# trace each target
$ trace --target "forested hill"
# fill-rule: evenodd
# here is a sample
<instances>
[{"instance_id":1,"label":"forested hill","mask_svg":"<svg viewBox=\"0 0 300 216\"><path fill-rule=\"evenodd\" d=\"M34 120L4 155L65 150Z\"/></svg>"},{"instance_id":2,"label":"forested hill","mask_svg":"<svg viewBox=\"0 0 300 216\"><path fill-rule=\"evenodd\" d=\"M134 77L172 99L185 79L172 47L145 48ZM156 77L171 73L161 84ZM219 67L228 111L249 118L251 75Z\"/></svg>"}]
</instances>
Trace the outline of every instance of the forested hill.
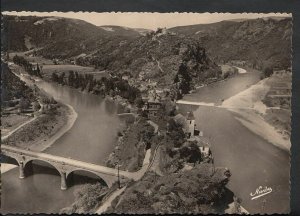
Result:
<instances>
[{"instance_id":1,"label":"forested hill","mask_svg":"<svg viewBox=\"0 0 300 216\"><path fill-rule=\"evenodd\" d=\"M115 26L95 26L84 21L55 17L27 17L5 16L4 22L7 29L3 32L11 32L12 37L9 37L9 49L12 51L23 51L32 50L32 55L40 55L47 58L70 62L85 66L93 66L101 70L108 70L115 74L125 74L135 79L139 78L156 82L161 86L168 87L173 84L179 70L179 66L183 63L182 71L189 74L189 79L193 81L204 81L208 78L214 78L220 75L220 70L218 66L208 58L202 44L198 43L194 38L173 34L164 29L158 29L156 32L143 29L131 29Z\"/></svg>"},{"instance_id":2,"label":"forested hill","mask_svg":"<svg viewBox=\"0 0 300 216\"><path fill-rule=\"evenodd\" d=\"M49 58L59 58L63 59L87 55L87 58L97 56L102 59L101 63L96 63L105 67L109 64L107 57L111 54L115 56L120 51L114 51L120 48L131 46L134 52L140 48L135 46L146 35L152 34L151 30L141 29L134 29L118 26L96 26L81 20L71 19L56 17L40 17L28 16L20 17L3 15L4 32L11 32L8 43L3 44L9 46L9 50L18 51L26 51L35 48L39 54ZM292 18L278 17L268 17L270 18L248 19L222 21L217 23L175 27L167 30L179 36L187 36L199 42L206 50L208 55L214 61L218 63L225 63L232 60L245 60L255 66L263 68L267 66L278 67L289 67L291 62L291 47L292 25ZM128 50L125 54L132 53ZM8 47L4 46L4 50Z\"/></svg>"},{"instance_id":3,"label":"forested hill","mask_svg":"<svg viewBox=\"0 0 300 216\"><path fill-rule=\"evenodd\" d=\"M111 51L105 52L103 49L92 55L76 59L80 65L94 65L99 68L111 71L115 73L127 75L135 79L149 80L157 82L161 86L168 86L173 83L176 76L179 70L180 65L183 65L182 69L187 72L193 81L204 81L208 78L212 78L217 77L220 73L219 67L207 57L204 47L194 39L186 36L180 36L161 29L154 32L149 33L145 36L139 37L134 40L125 42L116 47Z\"/></svg>"},{"instance_id":4,"label":"forested hill","mask_svg":"<svg viewBox=\"0 0 300 216\"><path fill-rule=\"evenodd\" d=\"M291 48L292 26L292 18L280 17L271 17L267 18L251 19L225 21L209 24L203 24L171 28L170 31L180 34L186 35L194 38L198 41L202 43L207 50L208 55L214 60L219 63L226 62L232 60L244 60L261 67L271 66L280 67L282 68L291 66Z\"/></svg>"},{"instance_id":5,"label":"forested hill","mask_svg":"<svg viewBox=\"0 0 300 216\"><path fill-rule=\"evenodd\" d=\"M50 58L51 57L66 58L75 56L86 52L88 53L93 51L102 46L102 44L109 43L117 43L123 40L132 39L141 35L138 31L131 29L127 29L116 31L114 29L107 27L99 27L81 20L57 17L47 17L25 16L13 16L3 15L3 22L4 32L9 34L4 44L4 50L8 49L12 51L27 51L35 49L39 51L43 55Z\"/></svg>"},{"instance_id":6,"label":"forested hill","mask_svg":"<svg viewBox=\"0 0 300 216\"><path fill-rule=\"evenodd\" d=\"M57 17L26 17L4 16L4 32L11 32L7 45L11 51L24 51L31 50L32 54L71 63L72 62L85 66L93 66L101 70L106 70L118 75L123 74L135 79L150 80L161 86L168 87L178 78L178 71L185 72L188 76L181 74L188 80L199 83L204 82L209 78L219 78L220 70L217 64L222 64L232 60L245 61L256 68L264 68L268 66L284 68L290 67L291 59L291 47L292 23L291 18L270 18L246 20L223 21L218 23L177 27L169 29L159 29L155 32L142 29L133 29L117 26L96 26L81 20L70 19Z\"/></svg>"},{"instance_id":7,"label":"forested hill","mask_svg":"<svg viewBox=\"0 0 300 216\"><path fill-rule=\"evenodd\" d=\"M12 100L17 99L25 98L29 100L29 101L33 99L34 98L33 93L33 91L21 80L14 74L11 72L6 63L1 62L1 101L3 102Z\"/></svg>"}]
</instances>

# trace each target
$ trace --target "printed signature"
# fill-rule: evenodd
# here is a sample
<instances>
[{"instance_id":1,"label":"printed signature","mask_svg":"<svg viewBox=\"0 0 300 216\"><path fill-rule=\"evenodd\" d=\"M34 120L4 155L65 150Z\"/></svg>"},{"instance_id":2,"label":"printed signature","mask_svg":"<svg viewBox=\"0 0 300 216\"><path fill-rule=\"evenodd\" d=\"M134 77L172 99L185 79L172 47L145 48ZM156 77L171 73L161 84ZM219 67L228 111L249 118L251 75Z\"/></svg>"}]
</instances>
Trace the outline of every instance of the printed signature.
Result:
<instances>
[{"instance_id":1,"label":"printed signature","mask_svg":"<svg viewBox=\"0 0 300 216\"><path fill-rule=\"evenodd\" d=\"M253 200L266 195L272 192L272 188L270 187L264 186L266 187L260 186L259 186L253 194L251 191L250 196L252 197L251 200Z\"/></svg>"}]
</instances>

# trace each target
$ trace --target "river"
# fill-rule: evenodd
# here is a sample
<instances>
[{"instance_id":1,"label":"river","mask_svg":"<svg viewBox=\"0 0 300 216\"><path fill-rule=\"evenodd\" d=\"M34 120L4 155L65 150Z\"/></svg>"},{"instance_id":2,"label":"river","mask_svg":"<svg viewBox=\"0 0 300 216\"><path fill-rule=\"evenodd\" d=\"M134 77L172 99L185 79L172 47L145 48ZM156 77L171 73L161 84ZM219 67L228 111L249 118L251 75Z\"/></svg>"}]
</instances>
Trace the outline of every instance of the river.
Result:
<instances>
[{"instance_id":1,"label":"river","mask_svg":"<svg viewBox=\"0 0 300 216\"><path fill-rule=\"evenodd\" d=\"M183 114L187 111L193 110L196 121L197 127L202 131L204 136L209 138L214 159L215 165L229 168L232 174L228 187L231 190L242 199L242 206L251 213L289 213L289 182L290 162L289 153L283 150L278 148L261 137L253 133L241 124L235 117L241 117L237 114L222 108L203 106L179 105L179 109ZM255 71L251 71L246 74L240 74L225 81L201 88L195 93L182 98L186 101L193 101L219 104L221 99L226 99L256 83L259 79L259 74ZM259 186L272 188L272 192L262 197L252 200L251 199L250 193L254 193Z\"/></svg>"},{"instance_id":2,"label":"river","mask_svg":"<svg viewBox=\"0 0 300 216\"><path fill-rule=\"evenodd\" d=\"M178 105L182 113L193 109L198 128L204 132L204 136L209 138L216 166L228 167L232 174L228 187L239 197L242 198L242 206L251 213L285 213L289 211L289 154L263 139L246 128L235 118L238 114L220 108L201 106ZM76 90L52 84L42 82L38 85L56 98L73 106L78 114L78 118L71 130L58 140L52 147L48 148L45 152L94 163L103 164L103 160L111 151L114 146L117 131L121 123L116 114L119 108L113 103L105 102L97 96L81 93ZM36 167L35 174L22 180L18 179L18 170L14 169L2 175L2 208L3 212L34 213L54 213L73 202L74 198L73 192L79 185L74 186L65 191L60 191L60 177L55 170ZM220 104L222 100L230 97L245 89L259 81L259 73L255 70L248 73L238 75L225 81L216 83L199 89L196 93L186 96L183 100ZM250 192L254 193L259 186L272 187L272 192L265 196L251 201Z\"/></svg>"},{"instance_id":3,"label":"river","mask_svg":"<svg viewBox=\"0 0 300 216\"><path fill-rule=\"evenodd\" d=\"M72 106L78 114L76 121L71 129L60 138L50 147L43 152L52 154L103 165L105 160L112 151L117 140L117 131L124 126L122 122L116 114L122 111L122 107L113 102L105 100L98 96L79 92L78 90L52 83L41 81L36 83L41 88L54 97L55 99L68 104ZM36 165L34 168L34 175L31 175L24 179L18 179L18 169L14 169L1 175L2 184L1 207L2 212L19 213L58 213L60 209L69 205L74 201L74 191L80 186L77 184L65 191L60 191L60 177L57 171L47 168L41 167Z\"/></svg>"},{"instance_id":4,"label":"river","mask_svg":"<svg viewBox=\"0 0 300 216\"><path fill-rule=\"evenodd\" d=\"M184 96L184 100L190 101L210 103L215 103L213 104L220 105L222 102L222 100L226 99L248 88L252 85L256 83L260 80L260 72L256 70L250 69L247 70L250 72L246 73L238 74L235 76L228 78L225 80L213 83L208 86L205 86L200 88L195 91L197 92Z\"/></svg>"}]
</instances>

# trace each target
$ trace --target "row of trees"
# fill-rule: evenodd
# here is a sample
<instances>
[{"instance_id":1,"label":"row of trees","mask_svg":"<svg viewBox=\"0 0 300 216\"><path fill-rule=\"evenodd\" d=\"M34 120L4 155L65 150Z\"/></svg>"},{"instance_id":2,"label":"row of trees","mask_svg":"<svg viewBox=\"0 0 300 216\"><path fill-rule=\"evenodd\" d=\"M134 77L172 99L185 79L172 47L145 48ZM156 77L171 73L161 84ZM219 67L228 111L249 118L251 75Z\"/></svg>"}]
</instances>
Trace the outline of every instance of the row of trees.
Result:
<instances>
[{"instance_id":1,"label":"row of trees","mask_svg":"<svg viewBox=\"0 0 300 216\"><path fill-rule=\"evenodd\" d=\"M13 58L13 62L18 65L22 66L29 75L35 76L42 77L41 73L41 69L39 65L37 64L35 68L29 61L27 61L24 57L16 55Z\"/></svg>"},{"instance_id":2,"label":"row of trees","mask_svg":"<svg viewBox=\"0 0 300 216\"><path fill-rule=\"evenodd\" d=\"M131 103L137 102L139 106L141 99L141 95L140 91L136 88L129 85L128 81L124 80L119 77L103 77L100 79L95 79L92 74L82 74L73 71L69 71L67 77L64 72L60 74L52 73L52 81L56 82L63 85L67 85L81 90L86 90L95 94L100 95L107 95L114 96L118 95L126 99Z\"/></svg>"}]
</instances>

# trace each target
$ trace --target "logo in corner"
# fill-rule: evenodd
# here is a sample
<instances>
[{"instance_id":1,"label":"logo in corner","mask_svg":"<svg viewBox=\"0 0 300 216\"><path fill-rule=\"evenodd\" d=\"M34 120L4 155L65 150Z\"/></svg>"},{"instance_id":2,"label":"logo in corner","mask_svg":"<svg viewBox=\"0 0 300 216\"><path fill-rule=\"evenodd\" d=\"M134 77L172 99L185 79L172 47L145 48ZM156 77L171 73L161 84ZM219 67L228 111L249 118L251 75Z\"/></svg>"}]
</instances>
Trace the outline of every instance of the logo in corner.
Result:
<instances>
[{"instance_id":1,"label":"logo in corner","mask_svg":"<svg viewBox=\"0 0 300 216\"><path fill-rule=\"evenodd\" d=\"M266 187L260 186L259 186L253 194L251 191L250 196L252 197L251 200L253 200L259 198L268 194L272 192L272 188L270 187L264 186Z\"/></svg>"}]
</instances>

